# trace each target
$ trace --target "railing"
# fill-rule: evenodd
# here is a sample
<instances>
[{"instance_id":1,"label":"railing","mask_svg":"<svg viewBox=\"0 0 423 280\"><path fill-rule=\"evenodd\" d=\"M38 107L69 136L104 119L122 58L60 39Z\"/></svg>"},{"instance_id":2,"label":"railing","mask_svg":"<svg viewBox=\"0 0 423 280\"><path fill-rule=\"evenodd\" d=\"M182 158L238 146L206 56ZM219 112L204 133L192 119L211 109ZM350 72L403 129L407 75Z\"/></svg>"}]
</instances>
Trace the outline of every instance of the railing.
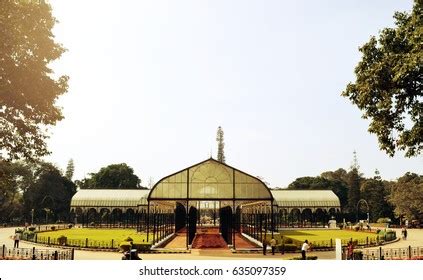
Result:
<instances>
[{"instance_id":1,"label":"railing","mask_svg":"<svg viewBox=\"0 0 423 280\"><path fill-rule=\"evenodd\" d=\"M41 249L36 249L35 247L31 248L7 248L4 244L0 249L0 259L26 259L31 260L29 259L36 260L74 260L74 249L63 249L59 250Z\"/></svg>"},{"instance_id":2,"label":"railing","mask_svg":"<svg viewBox=\"0 0 423 280\"><path fill-rule=\"evenodd\" d=\"M363 260L391 260L410 259L408 260L415 259L423 259L423 247L413 247L409 246L404 248L386 248L380 247L377 249L365 249L361 252L363 252Z\"/></svg>"}]
</instances>

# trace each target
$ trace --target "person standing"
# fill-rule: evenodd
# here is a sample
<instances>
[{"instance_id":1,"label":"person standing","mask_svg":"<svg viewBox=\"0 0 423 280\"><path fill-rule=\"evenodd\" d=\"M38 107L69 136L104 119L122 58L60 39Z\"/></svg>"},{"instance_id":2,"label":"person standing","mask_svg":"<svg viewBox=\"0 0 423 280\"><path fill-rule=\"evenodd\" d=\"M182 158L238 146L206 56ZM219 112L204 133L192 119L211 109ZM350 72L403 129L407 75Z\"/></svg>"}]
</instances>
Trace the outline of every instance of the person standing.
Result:
<instances>
[{"instance_id":1,"label":"person standing","mask_svg":"<svg viewBox=\"0 0 423 280\"><path fill-rule=\"evenodd\" d=\"M306 241L303 243L301 251L303 261L304 260L306 260L306 253L309 249L310 247L308 243L308 240L304 240Z\"/></svg>"},{"instance_id":2,"label":"person standing","mask_svg":"<svg viewBox=\"0 0 423 280\"><path fill-rule=\"evenodd\" d=\"M265 236L262 241L263 251L263 255L266 255L267 247L267 242Z\"/></svg>"},{"instance_id":3,"label":"person standing","mask_svg":"<svg viewBox=\"0 0 423 280\"><path fill-rule=\"evenodd\" d=\"M404 228L404 240L408 239L407 238L407 235L408 233L406 228Z\"/></svg>"},{"instance_id":4,"label":"person standing","mask_svg":"<svg viewBox=\"0 0 423 280\"><path fill-rule=\"evenodd\" d=\"M13 237L14 243L14 248L19 248L20 235L17 231Z\"/></svg>"},{"instance_id":5,"label":"person standing","mask_svg":"<svg viewBox=\"0 0 423 280\"><path fill-rule=\"evenodd\" d=\"M272 237L271 241L270 239L270 244L272 252L272 255L275 255L276 244L277 244L276 240Z\"/></svg>"},{"instance_id":6,"label":"person standing","mask_svg":"<svg viewBox=\"0 0 423 280\"><path fill-rule=\"evenodd\" d=\"M347 260L353 260L354 245L352 241L349 241L347 248Z\"/></svg>"}]
</instances>

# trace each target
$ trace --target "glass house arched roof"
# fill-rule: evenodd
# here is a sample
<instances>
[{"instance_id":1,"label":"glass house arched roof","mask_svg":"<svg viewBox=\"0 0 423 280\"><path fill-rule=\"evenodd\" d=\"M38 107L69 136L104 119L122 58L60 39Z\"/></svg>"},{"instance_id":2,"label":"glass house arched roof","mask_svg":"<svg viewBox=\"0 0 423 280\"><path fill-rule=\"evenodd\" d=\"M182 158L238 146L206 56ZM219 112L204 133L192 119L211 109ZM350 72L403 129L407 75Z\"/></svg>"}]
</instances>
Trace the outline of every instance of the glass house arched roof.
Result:
<instances>
[{"instance_id":1,"label":"glass house arched roof","mask_svg":"<svg viewBox=\"0 0 423 280\"><path fill-rule=\"evenodd\" d=\"M80 207L136 207L142 205L147 205L147 197L150 190L134 189L82 189L77 192L71 199L71 208Z\"/></svg>"},{"instance_id":2,"label":"glass house arched roof","mask_svg":"<svg viewBox=\"0 0 423 280\"><path fill-rule=\"evenodd\" d=\"M272 190L272 193L275 199L276 203L279 207L329 207L340 208L340 201L337 195L333 191L329 190Z\"/></svg>"},{"instance_id":3,"label":"glass house arched roof","mask_svg":"<svg viewBox=\"0 0 423 280\"><path fill-rule=\"evenodd\" d=\"M195 200L230 200L234 199L249 200L273 200L272 194L265 184L257 178L211 158L163 178L153 187L148 198L150 200L182 200L186 199Z\"/></svg>"}]
</instances>

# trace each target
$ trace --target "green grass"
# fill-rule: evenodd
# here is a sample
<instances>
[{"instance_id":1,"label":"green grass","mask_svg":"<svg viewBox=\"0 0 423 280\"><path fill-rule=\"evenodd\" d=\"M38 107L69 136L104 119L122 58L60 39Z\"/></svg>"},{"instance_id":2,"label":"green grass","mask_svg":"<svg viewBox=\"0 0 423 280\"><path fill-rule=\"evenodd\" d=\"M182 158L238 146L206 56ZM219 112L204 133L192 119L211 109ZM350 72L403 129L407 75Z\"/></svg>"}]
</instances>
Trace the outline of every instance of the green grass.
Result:
<instances>
[{"instance_id":1,"label":"green grass","mask_svg":"<svg viewBox=\"0 0 423 280\"><path fill-rule=\"evenodd\" d=\"M87 237L89 241L104 242L110 242L113 238L115 245L121 242L128 237L130 237L133 239L133 243L138 244L146 244L150 243L152 239L152 235L150 233L150 239L148 243L147 242L147 233L138 233L133 229L98 229L76 228L71 229L61 230L45 232L38 233L38 237L43 238L47 238L56 239L62 235L66 236L70 240L86 240Z\"/></svg>"},{"instance_id":2,"label":"green grass","mask_svg":"<svg viewBox=\"0 0 423 280\"><path fill-rule=\"evenodd\" d=\"M284 230L279 232L284 238L290 238L296 243L303 243L306 238L309 242L316 243L320 243L329 241L332 239L334 244L337 238L341 239L343 244L347 242L351 239L361 241L360 243L366 242L368 236L369 240L375 240L379 236L375 233L363 232L359 232L348 230L339 230L333 229L335 230Z\"/></svg>"}]
</instances>

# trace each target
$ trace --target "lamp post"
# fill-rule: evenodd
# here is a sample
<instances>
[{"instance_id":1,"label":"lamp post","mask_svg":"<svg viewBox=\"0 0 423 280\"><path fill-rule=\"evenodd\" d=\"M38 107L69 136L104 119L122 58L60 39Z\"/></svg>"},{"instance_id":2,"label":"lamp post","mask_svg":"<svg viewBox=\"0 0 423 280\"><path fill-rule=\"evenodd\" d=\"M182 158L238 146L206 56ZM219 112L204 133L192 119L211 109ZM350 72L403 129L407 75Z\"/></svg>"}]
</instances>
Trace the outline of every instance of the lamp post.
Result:
<instances>
[{"instance_id":1,"label":"lamp post","mask_svg":"<svg viewBox=\"0 0 423 280\"><path fill-rule=\"evenodd\" d=\"M48 215L51 210L48 208L44 208L44 209L46 212L46 225L48 222Z\"/></svg>"},{"instance_id":2,"label":"lamp post","mask_svg":"<svg viewBox=\"0 0 423 280\"><path fill-rule=\"evenodd\" d=\"M34 209L32 209L31 212L31 225L35 224L34 223Z\"/></svg>"}]
</instances>

